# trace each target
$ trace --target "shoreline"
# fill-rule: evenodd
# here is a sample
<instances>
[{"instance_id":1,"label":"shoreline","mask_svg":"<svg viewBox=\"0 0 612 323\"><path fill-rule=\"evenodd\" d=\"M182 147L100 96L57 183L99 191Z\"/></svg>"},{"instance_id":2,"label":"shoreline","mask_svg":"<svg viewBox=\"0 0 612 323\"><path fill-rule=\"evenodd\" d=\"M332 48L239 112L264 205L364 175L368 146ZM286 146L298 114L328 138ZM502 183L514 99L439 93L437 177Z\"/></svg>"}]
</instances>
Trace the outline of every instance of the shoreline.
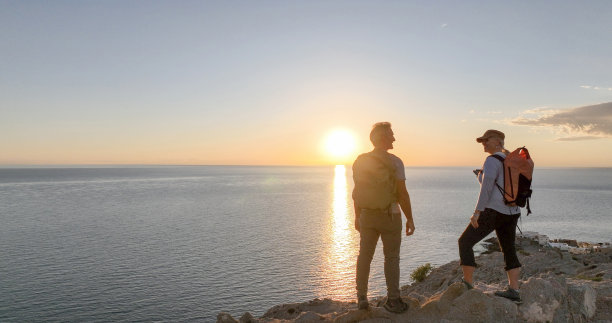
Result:
<instances>
[{"instance_id":1,"label":"shoreline","mask_svg":"<svg viewBox=\"0 0 612 323\"><path fill-rule=\"evenodd\" d=\"M433 269L423 281L401 286L402 299L411 306L407 312L400 314L390 313L381 306L387 298L383 296L370 299L371 310L358 310L355 301L338 301L330 299L314 299L306 302L281 304L268 309L261 317L255 317L247 311L237 319L224 311L217 315L217 322L225 323L240 322L265 323L280 322L356 322L374 319L381 322L482 321L522 322L527 321L576 322L609 322L612 317L612 245L608 242L598 243L584 242L568 239L550 239L545 235L527 231L517 235L517 253L523 266L520 280L523 303L518 305L509 300L494 296L494 291L505 288L507 282L503 268L503 258L495 237L482 242L486 250L476 257L479 266L475 273L475 289L468 291L460 281L461 273L458 259Z\"/></svg>"}]
</instances>

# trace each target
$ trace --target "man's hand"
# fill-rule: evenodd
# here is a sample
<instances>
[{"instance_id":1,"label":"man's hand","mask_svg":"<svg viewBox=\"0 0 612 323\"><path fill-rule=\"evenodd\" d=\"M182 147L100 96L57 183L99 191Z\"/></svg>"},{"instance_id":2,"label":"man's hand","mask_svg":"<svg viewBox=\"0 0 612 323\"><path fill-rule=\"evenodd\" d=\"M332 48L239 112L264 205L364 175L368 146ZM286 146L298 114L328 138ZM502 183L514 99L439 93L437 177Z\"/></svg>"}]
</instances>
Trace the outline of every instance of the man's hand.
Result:
<instances>
[{"instance_id":1,"label":"man's hand","mask_svg":"<svg viewBox=\"0 0 612 323\"><path fill-rule=\"evenodd\" d=\"M471 225L476 229L477 229L479 225L478 226L479 213L475 213L471 216L470 221Z\"/></svg>"},{"instance_id":2,"label":"man's hand","mask_svg":"<svg viewBox=\"0 0 612 323\"><path fill-rule=\"evenodd\" d=\"M359 233L360 231L360 219L359 217L355 217L355 228Z\"/></svg>"},{"instance_id":3,"label":"man's hand","mask_svg":"<svg viewBox=\"0 0 612 323\"><path fill-rule=\"evenodd\" d=\"M409 236L413 234L415 230L415 228L414 223L412 219L408 219L406 223L406 235Z\"/></svg>"}]
</instances>

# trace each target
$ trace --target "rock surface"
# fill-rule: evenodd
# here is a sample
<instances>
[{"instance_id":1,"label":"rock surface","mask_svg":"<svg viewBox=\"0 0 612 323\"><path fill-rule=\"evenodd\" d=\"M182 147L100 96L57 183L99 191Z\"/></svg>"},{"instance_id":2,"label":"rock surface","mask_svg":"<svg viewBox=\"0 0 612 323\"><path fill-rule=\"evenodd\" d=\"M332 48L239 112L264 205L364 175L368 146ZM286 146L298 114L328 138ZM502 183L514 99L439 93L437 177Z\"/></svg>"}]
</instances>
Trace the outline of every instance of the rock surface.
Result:
<instances>
[{"instance_id":1,"label":"rock surface","mask_svg":"<svg viewBox=\"0 0 612 323\"><path fill-rule=\"evenodd\" d=\"M517 239L518 256L523 266L521 274L521 295L523 302L518 305L507 299L494 296L494 291L504 289L507 283L502 255L498 250L496 240L489 245L489 251L477 257L478 268L475 274L475 289L469 290L460 282L461 270L457 260L434 269L423 281L402 287L402 299L410 305L409 310L401 314L390 313L383 308L384 298L372 299L370 310L358 310L355 302L344 302L327 299L315 299L307 302L277 305L268 310L263 316L256 318L246 312L238 321L227 313L219 313L216 322L251 322L255 323L308 322L612 322L612 249L602 249L598 252L587 254L573 254L558 249L540 246L537 241L526 239Z\"/></svg>"}]
</instances>

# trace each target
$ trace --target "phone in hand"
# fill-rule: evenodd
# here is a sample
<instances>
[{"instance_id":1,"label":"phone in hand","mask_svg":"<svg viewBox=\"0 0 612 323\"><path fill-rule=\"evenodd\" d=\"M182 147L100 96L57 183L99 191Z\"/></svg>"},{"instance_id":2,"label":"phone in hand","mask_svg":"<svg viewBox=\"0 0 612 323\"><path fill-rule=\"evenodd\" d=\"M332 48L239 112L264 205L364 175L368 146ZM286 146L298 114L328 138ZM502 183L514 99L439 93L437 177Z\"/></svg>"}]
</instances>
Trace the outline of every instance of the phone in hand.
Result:
<instances>
[{"instance_id":1,"label":"phone in hand","mask_svg":"<svg viewBox=\"0 0 612 323\"><path fill-rule=\"evenodd\" d=\"M477 177L482 170L483 169L481 169L474 169L473 172Z\"/></svg>"}]
</instances>

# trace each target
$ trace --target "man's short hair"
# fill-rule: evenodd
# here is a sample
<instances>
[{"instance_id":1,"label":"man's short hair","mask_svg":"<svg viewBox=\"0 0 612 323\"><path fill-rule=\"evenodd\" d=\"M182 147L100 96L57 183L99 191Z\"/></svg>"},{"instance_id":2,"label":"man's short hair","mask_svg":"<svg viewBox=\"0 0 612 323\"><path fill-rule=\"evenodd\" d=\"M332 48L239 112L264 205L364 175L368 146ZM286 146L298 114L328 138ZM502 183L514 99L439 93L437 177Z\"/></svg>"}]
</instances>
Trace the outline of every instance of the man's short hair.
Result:
<instances>
[{"instance_id":1,"label":"man's short hair","mask_svg":"<svg viewBox=\"0 0 612 323\"><path fill-rule=\"evenodd\" d=\"M391 123L389 122L379 122L374 124L370 133L370 141L375 145L379 138L381 134L383 134L387 131L391 129Z\"/></svg>"}]
</instances>

